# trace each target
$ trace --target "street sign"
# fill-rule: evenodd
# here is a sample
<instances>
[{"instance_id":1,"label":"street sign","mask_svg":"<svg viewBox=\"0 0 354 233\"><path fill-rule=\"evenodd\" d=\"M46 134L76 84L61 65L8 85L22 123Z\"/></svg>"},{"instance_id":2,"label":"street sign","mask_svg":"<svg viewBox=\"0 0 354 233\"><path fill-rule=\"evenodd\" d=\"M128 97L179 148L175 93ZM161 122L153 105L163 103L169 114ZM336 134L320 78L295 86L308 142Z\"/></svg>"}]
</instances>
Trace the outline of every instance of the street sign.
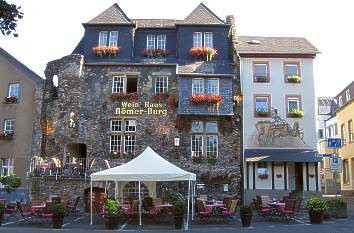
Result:
<instances>
[{"instance_id":1,"label":"street sign","mask_svg":"<svg viewBox=\"0 0 354 233\"><path fill-rule=\"evenodd\" d=\"M327 147L330 148L334 149L338 149L342 147L342 142L341 138L328 138L327 141Z\"/></svg>"},{"instance_id":2,"label":"street sign","mask_svg":"<svg viewBox=\"0 0 354 233\"><path fill-rule=\"evenodd\" d=\"M342 171L342 166L341 157L333 156L334 157L330 158L330 169L332 173L341 173Z\"/></svg>"},{"instance_id":3,"label":"street sign","mask_svg":"<svg viewBox=\"0 0 354 233\"><path fill-rule=\"evenodd\" d=\"M333 156L333 154L319 154L323 157L328 157L329 158Z\"/></svg>"}]
</instances>

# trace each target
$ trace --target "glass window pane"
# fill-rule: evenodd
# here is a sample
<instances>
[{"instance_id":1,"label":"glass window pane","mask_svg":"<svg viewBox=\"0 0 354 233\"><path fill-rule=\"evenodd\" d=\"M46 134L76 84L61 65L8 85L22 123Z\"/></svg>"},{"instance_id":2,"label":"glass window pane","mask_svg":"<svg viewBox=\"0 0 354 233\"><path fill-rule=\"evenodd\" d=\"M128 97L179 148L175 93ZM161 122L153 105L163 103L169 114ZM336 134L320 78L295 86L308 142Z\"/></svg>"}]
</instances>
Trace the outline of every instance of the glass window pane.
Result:
<instances>
[{"instance_id":1,"label":"glass window pane","mask_svg":"<svg viewBox=\"0 0 354 233\"><path fill-rule=\"evenodd\" d=\"M205 32L204 35L204 46L206 47L213 48L213 34L210 32Z\"/></svg>"},{"instance_id":2,"label":"glass window pane","mask_svg":"<svg viewBox=\"0 0 354 233\"><path fill-rule=\"evenodd\" d=\"M122 120L111 120L111 131L114 132L121 132L122 130Z\"/></svg>"},{"instance_id":3,"label":"glass window pane","mask_svg":"<svg viewBox=\"0 0 354 233\"><path fill-rule=\"evenodd\" d=\"M206 132L216 132L218 131L217 122L207 122L206 125Z\"/></svg>"},{"instance_id":4,"label":"glass window pane","mask_svg":"<svg viewBox=\"0 0 354 233\"><path fill-rule=\"evenodd\" d=\"M286 76L289 76L298 75L298 66L295 64L286 64Z\"/></svg>"},{"instance_id":5,"label":"glass window pane","mask_svg":"<svg viewBox=\"0 0 354 233\"><path fill-rule=\"evenodd\" d=\"M194 32L193 35L193 47L200 47L204 46L202 44L202 33L200 32Z\"/></svg>"},{"instance_id":6,"label":"glass window pane","mask_svg":"<svg viewBox=\"0 0 354 233\"><path fill-rule=\"evenodd\" d=\"M118 31L111 31L110 34L109 42L109 46L117 47L118 45Z\"/></svg>"},{"instance_id":7,"label":"glass window pane","mask_svg":"<svg viewBox=\"0 0 354 233\"><path fill-rule=\"evenodd\" d=\"M121 150L122 141L121 139L121 135L111 135L110 150L112 152L118 152L118 154Z\"/></svg>"},{"instance_id":8,"label":"glass window pane","mask_svg":"<svg viewBox=\"0 0 354 233\"><path fill-rule=\"evenodd\" d=\"M204 80L202 79L193 79L192 82L192 93L193 95L197 95L204 94Z\"/></svg>"},{"instance_id":9,"label":"glass window pane","mask_svg":"<svg viewBox=\"0 0 354 233\"><path fill-rule=\"evenodd\" d=\"M255 77L267 77L267 65L265 64L255 64Z\"/></svg>"},{"instance_id":10,"label":"glass window pane","mask_svg":"<svg viewBox=\"0 0 354 233\"><path fill-rule=\"evenodd\" d=\"M292 112L294 110L300 109L299 106L299 99L288 99L288 112Z\"/></svg>"},{"instance_id":11,"label":"glass window pane","mask_svg":"<svg viewBox=\"0 0 354 233\"><path fill-rule=\"evenodd\" d=\"M124 91L124 81L125 77L113 77L112 89L112 93L123 93Z\"/></svg>"},{"instance_id":12,"label":"glass window pane","mask_svg":"<svg viewBox=\"0 0 354 233\"><path fill-rule=\"evenodd\" d=\"M4 121L4 133L13 133L15 128L15 120L11 119L8 119Z\"/></svg>"},{"instance_id":13,"label":"glass window pane","mask_svg":"<svg viewBox=\"0 0 354 233\"><path fill-rule=\"evenodd\" d=\"M269 112L268 97L256 97L256 111L259 112Z\"/></svg>"},{"instance_id":14,"label":"glass window pane","mask_svg":"<svg viewBox=\"0 0 354 233\"><path fill-rule=\"evenodd\" d=\"M202 135L192 135L192 140L191 138L192 144L192 148L191 146L192 152L192 157L197 156L197 157L201 157L203 152L203 146L202 139L203 139Z\"/></svg>"},{"instance_id":15,"label":"glass window pane","mask_svg":"<svg viewBox=\"0 0 354 233\"><path fill-rule=\"evenodd\" d=\"M19 91L20 85L18 84L10 84L9 87L8 94L9 98L11 96L18 97L19 95Z\"/></svg>"},{"instance_id":16,"label":"glass window pane","mask_svg":"<svg viewBox=\"0 0 354 233\"><path fill-rule=\"evenodd\" d=\"M165 50L166 48L166 35L158 35L157 38L157 48L160 49Z\"/></svg>"},{"instance_id":17,"label":"glass window pane","mask_svg":"<svg viewBox=\"0 0 354 233\"><path fill-rule=\"evenodd\" d=\"M212 156L217 157L218 155L218 136L216 135L208 135L206 138L206 146L207 156Z\"/></svg>"},{"instance_id":18,"label":"glass window pane","mask_svg":"<svg viewBox=\"0 0 354 233\"><path fill-rule=\"evenodd\" d=\"M201 121L192 121L192 132L203 132L203 122Z\"/></svg>"},{"instance_id":19,"label":"glass window pane","mask_svg":"<svg viewBox=\"0 0 354 233\"><path fill-rule=\"evenodd\" d=\"M147 44L146 48L149 49L155 49L155 35L148 35L147 38Z\"/></svg>"},{"instance_id":20,"label":"glass window pane","mask_svg":"<svg viewBox=\"0 0 354 233\"><path fill-rule=\"evenodd\" d=\"M136 136L134 135L125 135L125 152L131 154L135 154L135 150Z\"/></svg>"},{"instance_id":21,"label":"glass window pane","mask_svg":"<svg viewBox=\"0 0 354 233\"><path fill-rule=\"evenodd\" d=\"M99 34L99 46L107 46L108 38L108 32L106 31L101 31Z\"/></svg>"},{"instance_id":22,"label":"glass window pane","mask_svg":"<svg viewBox=\"0 0 354 233\"><path fill-rule=\"evenodd\" d=\"M210 95L218 95L219 93L219 80L217 79L208 79L207 82L207 93Z\"/></svg>"},{"instance_id":23,"label":"glass window pane","mask_svg":"<svg viewBox=\"0 0 354 233\"><path fill-rule=\"evenodd\" d=\"M127 132L135 132L136 130L136 120L126 120L125 123L126 123L125 127L126 125L125 130Z\"/></svg>"},{"instance_id":24,"label":"glass window pane","mask_svg":"<svg viewBox=\"0 0 354 233\"><path fill-rule=\"evenodd\" d=\"M168 77L166 76L162 76L160 77L156 77L155 80L155 93L167 93L168 91Z\"/></svg>"}]
</instances>

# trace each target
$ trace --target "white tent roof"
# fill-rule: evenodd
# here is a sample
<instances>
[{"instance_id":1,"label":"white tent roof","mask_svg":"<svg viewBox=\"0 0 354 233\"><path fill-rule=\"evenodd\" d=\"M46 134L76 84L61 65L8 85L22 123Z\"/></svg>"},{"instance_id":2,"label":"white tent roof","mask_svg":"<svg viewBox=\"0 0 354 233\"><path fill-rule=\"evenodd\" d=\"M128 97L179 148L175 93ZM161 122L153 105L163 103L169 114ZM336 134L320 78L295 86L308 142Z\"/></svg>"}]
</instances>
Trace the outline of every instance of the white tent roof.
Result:
<instances>
[{"instance_id":1,"label":"white tent roof","mask_svg":"<svg viewBox=\"0 0 354 233\"><path fill-rule=\"evenodd\" d=\"M147 147L144 152L134 159L127 163L113 168L94 173L90 176L92 181L167 181L190 180L196 180L196 174L188 172L170 163L166 160L160 156L149 147Z\"/></svg>"}]
</instances>

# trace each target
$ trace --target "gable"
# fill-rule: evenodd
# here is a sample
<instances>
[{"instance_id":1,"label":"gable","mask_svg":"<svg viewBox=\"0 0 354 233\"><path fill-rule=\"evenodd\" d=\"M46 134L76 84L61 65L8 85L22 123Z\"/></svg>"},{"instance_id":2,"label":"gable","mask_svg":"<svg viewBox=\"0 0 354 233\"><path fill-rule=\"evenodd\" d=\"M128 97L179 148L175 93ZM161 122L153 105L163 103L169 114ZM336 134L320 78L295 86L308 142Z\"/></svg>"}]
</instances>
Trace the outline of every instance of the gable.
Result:
<instances>
[{"instance_id":1,"label":"gable","mask_svg":"<svg viewBox=\"0 0 354 233\"><path fill-rule=\"evenodd\" d=\"M202 3L201 3L180 23L183 24L199 24L203 25L208 24L217 24L221 25L226 23L223 21L217 16L208 8Z\"/></svg>"},{"instance_id":2,"label":"gable","mask_svg":"<svg viewBox=\"0 0 354 233\"><path fill-rule=\"evenodd\" d=\"M103 12L88 22L87 24L131 24L133 25L134 24L127 16L117 4L113 4L113 5Z\"/></svg>"}]
</instances>

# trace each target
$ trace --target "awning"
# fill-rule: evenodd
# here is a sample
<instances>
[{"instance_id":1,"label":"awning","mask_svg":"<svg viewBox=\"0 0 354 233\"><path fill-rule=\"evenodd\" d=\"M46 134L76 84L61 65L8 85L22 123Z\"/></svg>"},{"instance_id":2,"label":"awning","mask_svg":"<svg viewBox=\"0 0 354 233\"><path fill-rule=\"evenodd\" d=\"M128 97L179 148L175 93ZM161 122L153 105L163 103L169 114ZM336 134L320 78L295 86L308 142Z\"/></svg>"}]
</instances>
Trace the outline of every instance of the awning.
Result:
<instances>
[{"instance_id":1,"label":"awning","mask_svg":"<svg viewBox=\"0 0 354 233\"><path fill-rule=\"evenodd\" d=\"M321 162L323 157L318 156L317 150L311 149L245 149L244 158L245 156L245 161L250 162Z\"/></svg>"}]
</instances>

